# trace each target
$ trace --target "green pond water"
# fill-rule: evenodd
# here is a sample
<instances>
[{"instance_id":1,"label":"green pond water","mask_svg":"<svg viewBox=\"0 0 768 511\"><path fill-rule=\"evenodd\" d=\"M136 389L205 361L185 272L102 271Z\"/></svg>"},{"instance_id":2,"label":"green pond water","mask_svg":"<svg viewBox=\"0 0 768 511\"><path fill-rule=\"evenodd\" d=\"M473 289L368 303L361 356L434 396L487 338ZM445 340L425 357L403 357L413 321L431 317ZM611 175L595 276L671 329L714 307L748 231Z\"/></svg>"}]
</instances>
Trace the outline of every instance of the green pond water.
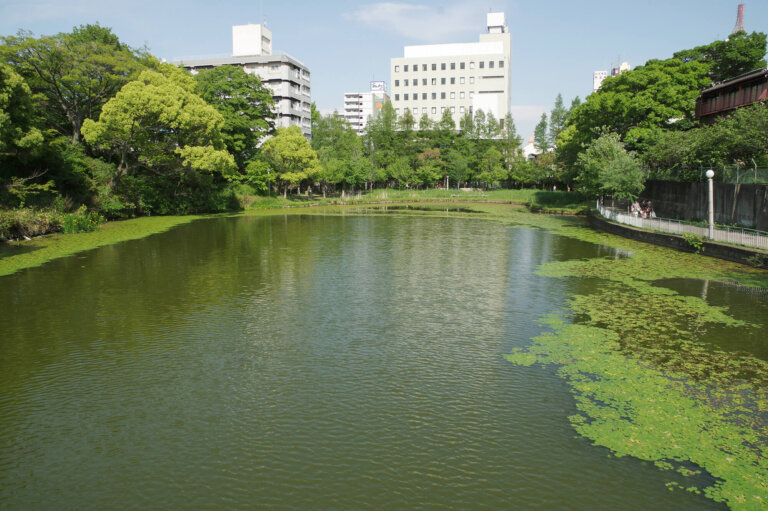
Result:
<instances>
[{"instance_id":1,"label":"green pond water","mask_svg":"<svg viewBox=\"0 0 768 511\"><path fill-rule=\"evenodd\" d=\"M632 253L540 229L520 228L476 218L411 214L359 215L291 215L202 219L147 238L103 247L0 278L0 509L572 509L577 510L726 509L725 505L694 491L670 490L669 483L706 488L721 480L704 469L690 476L657 467L651 455L612 456L619 449L574 427L573 416L585 412L560 364L510 362L504 355L530 349L532 340L548 329L537 320L553 314L586 324L585 311L572 312L574 295L597 296L611 286L593 275L554 277L541 270L593 261L632 265ZM767 295L712 282L702 303L720 306L737 303L732 317L751 324L713 325L700 340L707 349L750 353L767 360L766 336L757 324L768 324ZM705 281L672 277L650 281L646 287L700 299Z\"/></svg>"}]
</instances>

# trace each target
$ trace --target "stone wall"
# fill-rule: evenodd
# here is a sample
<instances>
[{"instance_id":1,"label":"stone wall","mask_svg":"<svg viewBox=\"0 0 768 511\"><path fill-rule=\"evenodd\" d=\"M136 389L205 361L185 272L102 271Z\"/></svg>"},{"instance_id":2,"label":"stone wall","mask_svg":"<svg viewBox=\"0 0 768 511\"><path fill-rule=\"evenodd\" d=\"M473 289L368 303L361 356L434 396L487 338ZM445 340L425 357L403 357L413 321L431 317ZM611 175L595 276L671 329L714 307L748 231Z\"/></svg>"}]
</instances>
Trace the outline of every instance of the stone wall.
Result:
<instances>
[{"instance_id":1,"label":"stone wall","mask_svg":"<svg viewBox=\"0 0 768 511\"><path fill-rule=\"evenodd\" d=\"M681 236L638 229L628 226L611 222L596 214L590 214L588 218L591 226L597 229L635 240L667 247L686 252L694 252L693 247ZM711 242L706 240L702 240L703 251L702 255L768 269L768 252Z\"/></svg>"},{"instance_id":2,"label":"stone wall","mask_svg":"<svg viewBox=\"0 0 768 511\"><path fill-rule=\"evenodd\" d=\"M768 232L768 185L714 183L715 221L719 223L739 225ZM648 181L640 197L652 201L657 216L665 218L677 218L689 220L706 220L708 216L707 182L683 183L664 181Z\"/></svg>"}]
</instances>

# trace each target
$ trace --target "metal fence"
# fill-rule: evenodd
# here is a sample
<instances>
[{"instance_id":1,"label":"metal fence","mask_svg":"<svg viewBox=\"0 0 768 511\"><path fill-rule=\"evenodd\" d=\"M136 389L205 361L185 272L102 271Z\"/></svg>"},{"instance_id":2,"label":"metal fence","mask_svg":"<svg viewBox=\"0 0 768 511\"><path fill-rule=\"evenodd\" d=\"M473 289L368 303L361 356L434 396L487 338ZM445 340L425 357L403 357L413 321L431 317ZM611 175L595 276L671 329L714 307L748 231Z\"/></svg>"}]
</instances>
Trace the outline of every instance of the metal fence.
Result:
<instances>
[{"instance_id":1,"label":"metal fence","mask_svg":"<svg viewBox=\"0 0 768 511\"><path fill-rule=\"evenodd\" d=\"M603 205L601 200L597 200L597 209L603 217L615 222L639 228L680 235L687 234L693 234L705 238L709 238L709 232L708 227L695 224L684 220L661 218L645 218L639 215L634 215L621 209L613 208ZM723 242L768 250L768 232L745 228L723 226L719 226L714 230L713 241Z\"/></svg>"},{"instance_id":2,"label":"metal fence","mask_svg":"<svg viewBox=\"0 0 768 511\"><path fill-rule=\"evenodd\" d=\"M744 166L728 165L709 167L710 166L685 167L670 169L646 169L647 179L662 181L695 182L701 182L706 181L706 171L710 168L715 171L714 181L717 182L733 184L768 184L768 167Z\"/></svg>"}]
</instances>

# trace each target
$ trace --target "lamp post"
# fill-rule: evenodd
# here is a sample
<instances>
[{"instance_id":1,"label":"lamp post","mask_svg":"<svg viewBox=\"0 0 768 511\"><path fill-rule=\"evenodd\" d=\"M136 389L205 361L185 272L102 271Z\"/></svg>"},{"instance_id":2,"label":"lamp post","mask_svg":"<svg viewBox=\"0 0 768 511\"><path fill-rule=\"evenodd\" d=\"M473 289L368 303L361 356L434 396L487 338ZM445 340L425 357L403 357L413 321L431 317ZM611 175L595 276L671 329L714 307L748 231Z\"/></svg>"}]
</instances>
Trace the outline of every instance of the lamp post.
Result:
<instances>
[{"instance_id":1,"label":"lamp post","mask_svg":"<svg viewBox=\"0 0 768 511\"><path fill-rule=\"evenodd\" d=\"M708 213L709 235L709 239L714 239L714 206L713 204L714 200L713 183L714 171L710 169L706 171L706 176L708 180Z\"/></svg>"}]
</instances>

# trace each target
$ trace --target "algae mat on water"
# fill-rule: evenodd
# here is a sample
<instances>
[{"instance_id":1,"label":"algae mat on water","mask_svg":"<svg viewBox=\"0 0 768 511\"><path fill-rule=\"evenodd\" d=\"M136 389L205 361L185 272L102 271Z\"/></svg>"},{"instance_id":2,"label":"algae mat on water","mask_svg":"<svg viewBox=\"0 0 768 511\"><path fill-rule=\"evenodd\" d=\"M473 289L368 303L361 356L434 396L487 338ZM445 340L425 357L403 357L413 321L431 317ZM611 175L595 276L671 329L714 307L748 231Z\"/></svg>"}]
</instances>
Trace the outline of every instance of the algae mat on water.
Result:
<instances>
[{"instance_id":1,"label":"algae mat on water","mask_svg":"<svg viewBox=\"0 0 768 511\"><path fill-rule=\"evenodd\" d=\"M0 276L8 275L20 270L41 265L51 260L72 255L87 250L124 241L142 238L200 218L200 216L167 216L163 217L145 217L109 223L102 225L94 232L75 234L57 234L21 242L0 243Z\"/></svg>"},{"instance_id":2,"label":"algae mat on water","mask_svg":"<svg viewBox=\"0 0 768 511\"><path fill-rule=\"evenodd\" d=\"M684 254L580 228L577 224L551 222L551 231L625 250L628 258L560 261L540 266L538 274L553 278L594 279L595 291L570 297L570 317L546 317L541 322L552 330L534 339L532 345L507 355L507 359L518 365L554 364L571 387L580 413L569 418L576 432L609 449L617 456L630 456L654 462L661 469L675 469L685 476L707 472L713 482L702 489L691 484L685 490L703 494L734 509L762 509L768 506L768 363L751 353L718 349L701 341L709 328L731 329L734 336L747 329L768 328L767 324L753 324L734 318L726 306L712 306L702 298L680 295L676 291L653 285L653 281L671 278L707 279L767 288L766 272L690 254ZM684 488L678 483L670 483L670 490Z\"/></svg>"}]
</instances>

